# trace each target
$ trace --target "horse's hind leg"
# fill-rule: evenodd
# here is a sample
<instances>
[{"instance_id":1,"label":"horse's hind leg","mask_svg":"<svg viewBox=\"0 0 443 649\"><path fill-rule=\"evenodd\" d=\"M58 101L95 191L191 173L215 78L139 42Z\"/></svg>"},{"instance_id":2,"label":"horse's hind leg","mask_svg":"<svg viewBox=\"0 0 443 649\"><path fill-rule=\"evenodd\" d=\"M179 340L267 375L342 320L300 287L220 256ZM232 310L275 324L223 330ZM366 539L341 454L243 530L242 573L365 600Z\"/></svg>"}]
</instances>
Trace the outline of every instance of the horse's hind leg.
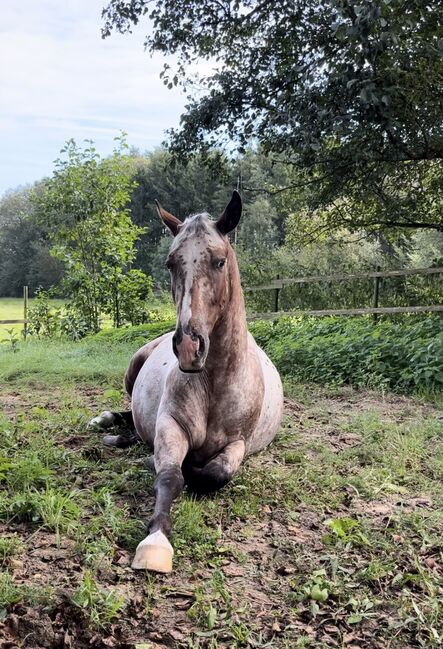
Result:
<instances>
[{"instance_id":1,"label":"horse's hind leg","mask_svg":"<svg viewBox=\"0 0 443 649\"><path fill-rule=\"evenodd\" d=\"M110 434L103 437L103 442L106 446L122 448L126 448L141 441L136 432L132 414L132 411L123 411L117 412L105 411L90 421L88 427L103 430L115 427L124 429L124 432L114 435Z\"/></svg>"},{"instance_id":2,"label":"horse's hind leg","mask_svg":"<svg viewBox=\"0 0 443 649\"><path fill-rule=\"evenodd\" d=\"M243 440L237 440L226 445L222 451L201 468L189 464L185 461L182 468L185 481L189 489L196 493L207 493L216 491L227 484L233 477L237 471L245 455L245 444Z\"/></svg>"}]
</instances>

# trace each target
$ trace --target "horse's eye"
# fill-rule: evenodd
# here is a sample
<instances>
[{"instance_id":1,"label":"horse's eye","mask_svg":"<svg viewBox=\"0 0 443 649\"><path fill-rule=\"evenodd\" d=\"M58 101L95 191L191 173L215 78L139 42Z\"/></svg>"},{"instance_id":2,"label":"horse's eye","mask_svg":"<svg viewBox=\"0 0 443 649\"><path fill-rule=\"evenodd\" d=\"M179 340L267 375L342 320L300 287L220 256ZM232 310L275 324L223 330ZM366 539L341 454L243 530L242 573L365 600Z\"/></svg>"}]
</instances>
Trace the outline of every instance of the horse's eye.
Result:
<instances>
[{"instance_id":1,"label":"horse's eye","mask_svg":"<svg viewBox=\"0 0 443 649\"><path fill-rule=\"evenodd\" d=\"M222 269L224 266L226 261L225 259L221 259L216 262L216 266L218 269Z\"/></svg>"}]
</instances>

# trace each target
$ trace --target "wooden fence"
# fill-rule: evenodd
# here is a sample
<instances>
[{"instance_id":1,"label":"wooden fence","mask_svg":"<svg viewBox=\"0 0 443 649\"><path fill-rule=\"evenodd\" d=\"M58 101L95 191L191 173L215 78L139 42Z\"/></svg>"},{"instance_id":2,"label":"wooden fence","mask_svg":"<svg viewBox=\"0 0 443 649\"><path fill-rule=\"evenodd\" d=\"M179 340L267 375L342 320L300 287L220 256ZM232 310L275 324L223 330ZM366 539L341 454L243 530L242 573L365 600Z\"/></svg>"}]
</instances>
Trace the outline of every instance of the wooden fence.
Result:
<instances>
[{"instance_id":1,"label":"wooden fence","mask_svg":"<svg viewBox=\"0 0 443 649\"><path fill-rule=\"evenodd\" d=\"M256 313L248 316L248 320L270 319L300 315L324 316L333 315L356 315L373 314L375 321L379 314L413 313L428 312L443 312L443 305L410 306L398 307L378 307L380 282L382 278L400 277L416 275L430 275L443 274L443 267L427 268L408 269L393 271L381 271L379 268L375 271L367 273L320 275L291 278L277 278L263 285L244 288L245 292L268 290L274 290L274 312ZM280 291L287 286L298 284L344 281L356 279L374 279L373 301L372 307L364 308L308 310L279 311L279 305Z\"/></svg>"},{"instance_id":2,"label":"wooden fence","mask_svg":"<svg viewBox=\"0 0 443 649\"><path fill-rule=\"evenodd\" d=\"M383 271L379 270L367 273L319 275L291 278L277 278L263 285L243 288L245 292L268 290L274 290L274 311L263 313L255 313L248 316L248 320L252 321L262 319L274 319L299 315L323 316L334 315L358 315L373 314L375 320L379 314L415 313L426 312L443 312L443 305L410 306L396 307L378 307L380 279L385 278L419 275L425 276L430 275L443 274L443 267L429 268L408 269L393 271ZM280 291L285 287L290 285L322 282L348 281L356 279L374 279L373 302L372 307L364 308L308 310L279 311L279 305ZM24 310L24 318L15 320L0 320L0 324L24 324L23 332L25 339L27 334L29 293L27 285L23 288Z\"/></svg>"}]
</instances>

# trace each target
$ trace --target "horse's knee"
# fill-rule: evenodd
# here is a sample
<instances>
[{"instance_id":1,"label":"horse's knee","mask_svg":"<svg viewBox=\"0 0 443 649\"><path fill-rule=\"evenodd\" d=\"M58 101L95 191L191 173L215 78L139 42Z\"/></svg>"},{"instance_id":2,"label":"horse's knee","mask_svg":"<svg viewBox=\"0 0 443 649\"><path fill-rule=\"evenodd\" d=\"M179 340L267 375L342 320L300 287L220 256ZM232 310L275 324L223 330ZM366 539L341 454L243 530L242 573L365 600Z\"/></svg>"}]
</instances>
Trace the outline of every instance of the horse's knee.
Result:
<instances>
[{"instance_id":1,"label":"horse's knee","mask_svg":"<svg viewBox=\"0 0 443 649\"><path fill-rule=\"evenodd\" d=\"M184 479L182 471L180 467L173 464L172 466L162 469L158 473L154 485L155 494L157 498L165 497L166 493L172 502L180 493L184 486Z\"/></svg>"}]
</instances>

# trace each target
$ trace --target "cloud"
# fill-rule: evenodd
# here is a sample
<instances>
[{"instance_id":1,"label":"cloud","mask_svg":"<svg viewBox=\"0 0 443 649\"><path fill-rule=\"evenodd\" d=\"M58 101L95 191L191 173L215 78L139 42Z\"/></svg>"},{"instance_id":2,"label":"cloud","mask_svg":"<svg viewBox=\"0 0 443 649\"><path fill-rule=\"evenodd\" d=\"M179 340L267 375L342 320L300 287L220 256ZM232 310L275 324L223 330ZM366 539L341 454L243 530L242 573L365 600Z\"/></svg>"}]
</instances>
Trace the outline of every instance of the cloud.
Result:
<instances>
[{"instance_id":1,"label":"cloud","mask_svg":"<svg viewBox=\"0 0 443 649\"><path fill-rule=\"evenodd\" d=\"M0 136L2 143L0 154L0 192L11 186L35 180L51 172L52 164L65 140L71 137L78 139L93 138L102 154L110 152L113 146L113 138L121 130L127 131L129 143L143 149L155 147L161 143L166 129L177 125L186 98L177 90L169 91L158 78L164 61L158 56L152 58L144 51L143 43L146 27L135 27L132 34L122 35L116 34L105 40L101 39L101 10L106 0L25 0L20 3L8 3L3 7L0 29L0 88Z\"/></svg>"}]
</instances>

